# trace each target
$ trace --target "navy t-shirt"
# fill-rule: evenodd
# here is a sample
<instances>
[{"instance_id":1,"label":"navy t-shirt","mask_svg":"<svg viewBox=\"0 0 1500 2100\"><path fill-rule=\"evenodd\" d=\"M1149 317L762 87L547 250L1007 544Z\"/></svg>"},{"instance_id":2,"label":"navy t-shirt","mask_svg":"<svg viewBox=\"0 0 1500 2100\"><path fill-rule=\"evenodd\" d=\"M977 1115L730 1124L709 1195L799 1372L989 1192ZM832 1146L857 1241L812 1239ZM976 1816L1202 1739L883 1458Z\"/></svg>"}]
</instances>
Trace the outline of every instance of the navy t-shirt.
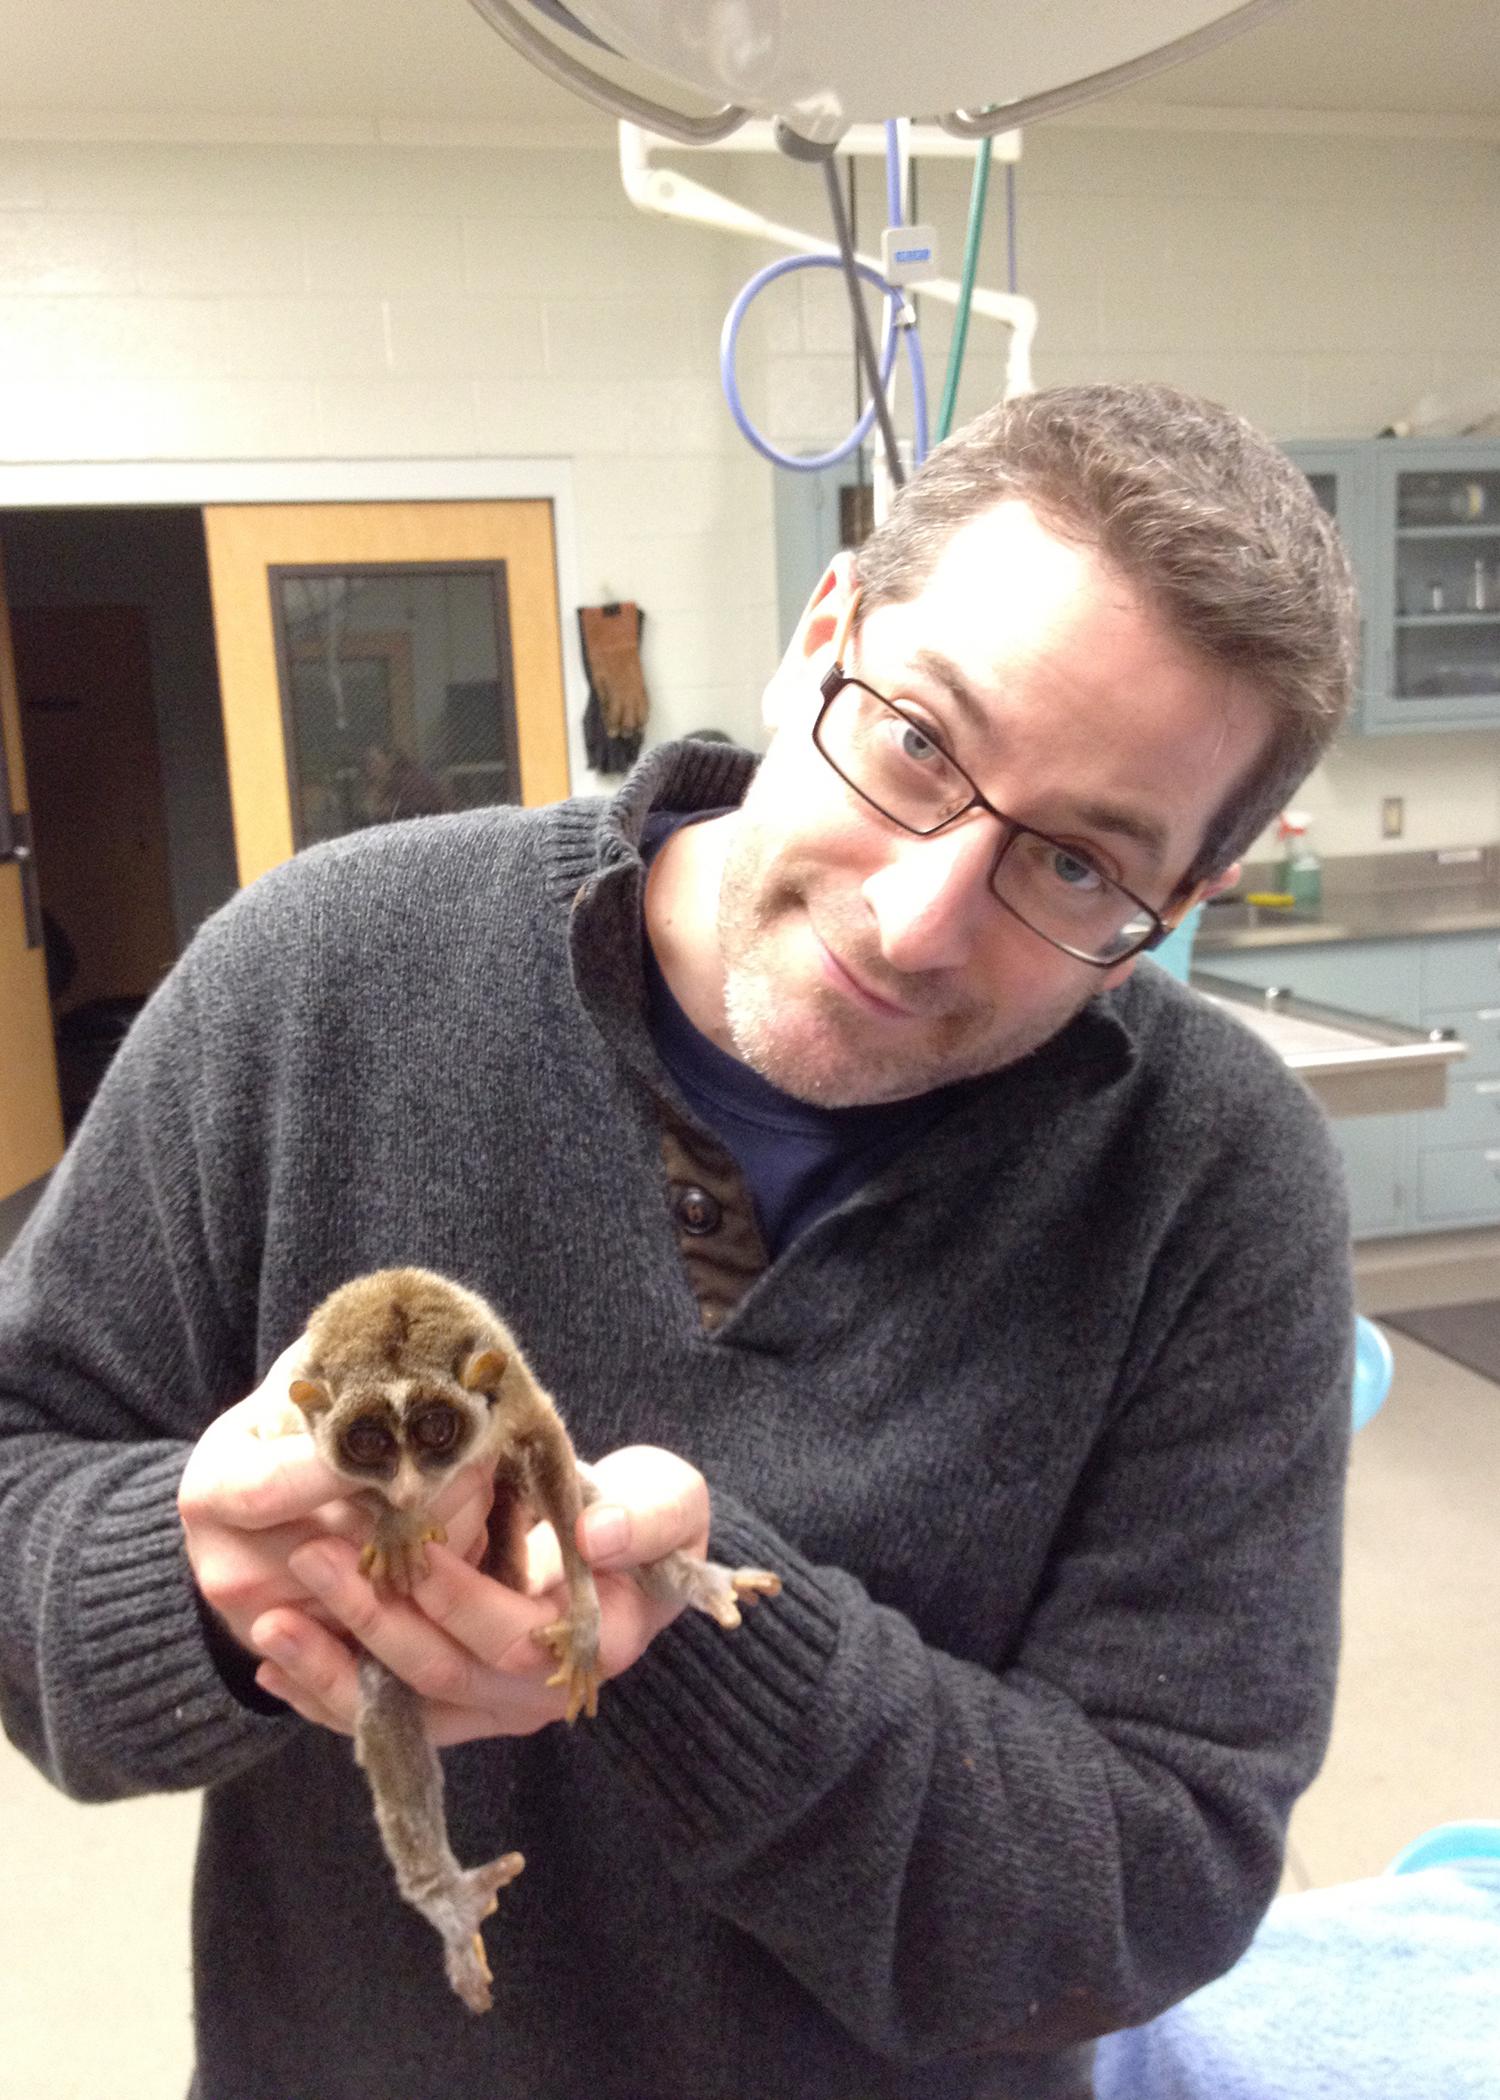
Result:
<instances>
[{"instance_id":1,"label":"navy t-shirt","mask_svg":"<svg viewBox=\"0 0 1500 2100\"><path fill-rule=\"evenodd\" d=\"M964 1082L903 1101L858 1107L822 1108L787 1094L701 1033L674 998L646 936L643 941L649 1025L658 1056L697 1116L734 1155L749 1185L762 1235L773 1258L816 1219L848 1198L951 1108L966 1089ZM641 846L647 862L680 823L703 820L663 814L649 820Z\"/></svg>"}]
</instances>

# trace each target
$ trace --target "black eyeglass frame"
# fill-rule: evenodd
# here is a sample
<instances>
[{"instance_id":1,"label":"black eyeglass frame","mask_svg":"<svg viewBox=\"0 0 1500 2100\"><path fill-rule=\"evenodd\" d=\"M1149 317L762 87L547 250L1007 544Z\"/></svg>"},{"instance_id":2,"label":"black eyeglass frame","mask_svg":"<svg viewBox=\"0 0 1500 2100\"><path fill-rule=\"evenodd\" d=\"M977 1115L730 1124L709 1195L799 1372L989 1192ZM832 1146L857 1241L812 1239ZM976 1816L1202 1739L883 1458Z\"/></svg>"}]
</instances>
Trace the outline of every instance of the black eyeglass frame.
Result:
<instances>
[{"instance_id":1,"label":"black eyeglass frame","mask_svg":"<svg viewBox=\"0 0 1500 2100\"><path fill-rule=\"evenodd\" d=\"M843 647L851 626L857 594L851 600L840 623L835 661L818 685L823 701L813 726L812 740L820 755L840 779L871 808L910 835L924 838L936 835L979 807L995 818L1002 827L1002 837L987 881L997 903L1037 936L1074 959L1094 968L1111 969L1163 943L1194 900L1191 889L1181 901L1170 899L1164 910L1178 909L1170 920L1103 870L1095 870L1153 922L1150 932L1119 954L1106 959L1086 953L1035 926L995 888L995 878L1016 837L1025 834L1093 866L1092 862L1070 845L1006 815L990 802L958 761L932 738L948 766L971 790L970 800L949 816L925 830L893 814L847 774L830 753L822 739L823 723L832 705L847 686L857 687L898 719L928 735L926 731L889 698L842 668Z\"/></svg>"}]
</instances>

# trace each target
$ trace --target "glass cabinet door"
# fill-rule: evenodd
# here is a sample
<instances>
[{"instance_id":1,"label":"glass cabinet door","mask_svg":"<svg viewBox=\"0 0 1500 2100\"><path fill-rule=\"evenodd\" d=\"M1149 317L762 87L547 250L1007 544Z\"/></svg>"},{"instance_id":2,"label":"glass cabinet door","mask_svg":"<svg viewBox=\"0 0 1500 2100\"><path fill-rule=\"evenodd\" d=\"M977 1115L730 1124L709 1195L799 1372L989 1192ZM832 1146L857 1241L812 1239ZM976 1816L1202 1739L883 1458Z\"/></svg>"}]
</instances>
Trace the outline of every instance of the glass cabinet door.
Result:
<instances>
[{"instance_id":1,"label":"glass cabinet door","mask_svg":"<svg viewBox=\"0 0 1500 2100\"><path fill-rule=\"evenodd\" d=\"M1361 642L1358 686L1353 711L1353 726L1362 726L1377 696L1377 670L1368 642L1376 627L1368 601L1378 545L1373 536L1374 521L1368 481L1366 444L1353 440L1341 443L1313 444L1290 442L1284 449L1306 475L1319 502L1338 525L1357 578L1361 597Z\"/></svg>"},{"instance_id":2,"label":"glass cabinet door","mask_svg":"<svg viewBox=\"0 0 1500 2100\"><path fill-rule=\"evenodd\" d=\"M1488 443L1411 453L1399 442L1377 458L1382 470L1382 510L1389 527L1386 581L1387 674L1376 727L1412 729L1500 722L1500 451Z\"/></svg>"}]
</instances>

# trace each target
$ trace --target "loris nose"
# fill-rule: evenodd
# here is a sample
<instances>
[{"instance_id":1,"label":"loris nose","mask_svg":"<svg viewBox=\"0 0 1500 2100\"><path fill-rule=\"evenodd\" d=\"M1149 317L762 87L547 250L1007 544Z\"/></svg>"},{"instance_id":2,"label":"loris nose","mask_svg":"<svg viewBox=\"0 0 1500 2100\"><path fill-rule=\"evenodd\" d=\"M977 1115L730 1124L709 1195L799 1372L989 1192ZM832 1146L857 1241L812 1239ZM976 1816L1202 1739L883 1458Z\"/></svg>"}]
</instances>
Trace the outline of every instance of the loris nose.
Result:
<instances>
[{"instance_id":1,"label":"loris nose","mask_svg":"<svg viewBox=\"0 0 1500 2100\"><path fill-rule=\"evenodd\" d=\"M399 1462L395 1476L384 1489L385 1498L397 1510L408 1510L418 1507L427 1496L430 1487L410 1457L403 1456Z\"/></svg>"}]
</instances>

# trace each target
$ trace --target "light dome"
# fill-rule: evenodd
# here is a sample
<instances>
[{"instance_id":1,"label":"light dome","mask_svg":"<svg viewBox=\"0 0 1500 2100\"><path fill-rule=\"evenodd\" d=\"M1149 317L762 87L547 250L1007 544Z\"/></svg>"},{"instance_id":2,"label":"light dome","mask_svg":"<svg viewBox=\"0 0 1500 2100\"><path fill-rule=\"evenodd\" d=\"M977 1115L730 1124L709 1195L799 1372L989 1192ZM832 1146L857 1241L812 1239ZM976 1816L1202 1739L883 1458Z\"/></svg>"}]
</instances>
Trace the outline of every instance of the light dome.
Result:
<instances>
[{"instance_id":1,"label":"light dome","mask_svg":"<svg viewBox=\"0 0 1500 2100\"><path fill-rule=\"evenodd\" d=\"M756 117L780 117L810 138L834 138L852 123L898 116L937 117L996 106L1006 125L1102 93L1223 41L1279 9L1286 0L1128 0L927 0L918 8L903 0L615 0L519 0L519 10L559 22L571 17L610 50L694 91ZM518 0L474 0L496 27L518 12ZM576 35L569 40L579 54L589 45Z\"/></svg>"}]
</instances>

